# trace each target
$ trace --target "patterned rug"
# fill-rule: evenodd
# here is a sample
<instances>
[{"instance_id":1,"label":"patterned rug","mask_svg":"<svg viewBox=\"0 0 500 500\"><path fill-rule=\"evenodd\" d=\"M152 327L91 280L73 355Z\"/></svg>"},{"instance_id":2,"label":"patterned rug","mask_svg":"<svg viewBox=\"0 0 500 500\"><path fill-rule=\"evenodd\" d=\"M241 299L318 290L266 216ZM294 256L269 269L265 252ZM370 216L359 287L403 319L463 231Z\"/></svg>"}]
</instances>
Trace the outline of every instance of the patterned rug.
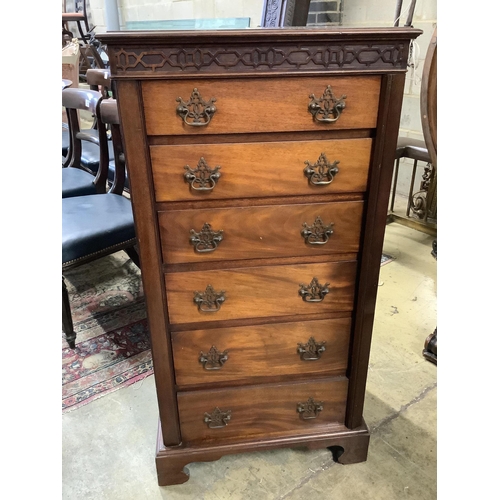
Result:
<instances>
[{"instance_id":1,"label":"patterned rug","mask_svg":"<svg viewBox=\"0 0 500 500\"><path fill-rule=\"evenodd\" d=\"M75 330L77 337L75 350L70 349L62 334L62 403L63 413L78 408L112 392L141 380L153 373L149 336L140 271L123 251L64 273L69 294Z\"/></svg>"},{"instance_id":2,"label":"patterned rug","mask_svg":"<svg viewBox=\"0 0 500 500\"><path fill-rule=\"evenodd\" d=\"M382 266L391 262L396 259L394 257L388 254L383 253L381 259L381 266Z\"/></svg>"}]
</instances>

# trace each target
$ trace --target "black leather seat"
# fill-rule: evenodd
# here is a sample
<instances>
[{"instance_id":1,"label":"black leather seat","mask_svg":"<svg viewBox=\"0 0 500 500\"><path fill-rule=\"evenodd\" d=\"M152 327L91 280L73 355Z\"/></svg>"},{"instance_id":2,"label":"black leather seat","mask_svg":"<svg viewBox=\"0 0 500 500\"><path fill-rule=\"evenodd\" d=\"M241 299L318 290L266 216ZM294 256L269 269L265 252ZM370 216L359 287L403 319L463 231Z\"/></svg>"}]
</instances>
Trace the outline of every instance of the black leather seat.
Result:
<instances>
[{"instance_id":1,"label":"black leather seat","mask_svg":"<svg viewBox=\"0 0 500 500\"><path fill-rule=\"evenodd\" d=\"M124 246L129 240L132 246L135 241L135 235L134 220L130 200L121 195L109 193L62 199L62 265L66 266L90 255L108 251L117 245Z\"/></svg>"},{"instance_id":2,"label":"black leather seat","mask_svg":"<svg viewBox=\"0 0 500 500\"><path fill-rule=\"evenodd\" d=\"M62 169L62 198L68 198L77 196L81 196L93 194L97 194L97 190L94 181L95 177L91 174L80 169L67 167Z\"/></svg>"}]
</instances>

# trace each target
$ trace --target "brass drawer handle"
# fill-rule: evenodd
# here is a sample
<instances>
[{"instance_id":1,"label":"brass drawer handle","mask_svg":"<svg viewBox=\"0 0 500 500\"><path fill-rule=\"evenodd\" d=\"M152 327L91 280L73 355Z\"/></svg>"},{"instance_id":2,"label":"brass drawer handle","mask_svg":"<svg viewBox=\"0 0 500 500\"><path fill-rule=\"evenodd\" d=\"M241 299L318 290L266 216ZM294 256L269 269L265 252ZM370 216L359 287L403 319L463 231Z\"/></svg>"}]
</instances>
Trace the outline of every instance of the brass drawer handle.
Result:
<instances>
[{"instance_id":1,"label":"brass drawer handle","mask_svg":"<svg viewBox=\"0 0 500 500\"><path fill-rule=\"evenodd\" d=\"M319 302L323 301L324 297L329 293L329 283L325 283L324 285L319 284L318 280L315 276L309 285L299 284L299 294L305 302Z\"/></svg>"},{"instance_id":2,"label":"brass drawer handle","mask_svg":"<svg viewBox=\"0 0 500 500\"><path fill-rule=\"evenodd\" d=\"M208 165L203 157L201 157L195 169L193 169L188 165L184 166L185 171L184 176L185 181L189 183L192 189L198 191L209 191L213 190L221 176L220 170L221 166L216 166L212 170Z\"/></svg>"},{"instance_id":3,"label":"brass drawer handle","mask_svg":"<svg viewBox=\"0 0 500 500\"><path fill-rule=\"evenodd\" d=\"M221 369L223 365L228 359L228 350L224 350L223 352L219 352L216 346L212 346L207 353L200 352L199 362L202 364L204 369L209 371L212 370L217 370Z\"/></svg>"},{"instance_id":4,"label":"brass drawer handle","mask_svg":"<svg viewBox=\"0 0 500 500\"><path fill-rule=\"evenodd\" d=\"M180 116L187 125L196 127L201 126L207 126L210 122L217 109L213 103L217 101L213 97L207 102L203 100L197 88L194 88L190 98L186 103L180 96L176 100L179 104L176 109L177 114Z\"/></svg>"},{"instance_id":5,"label":"brass drawer handle","mask_svg":"<svg viewBox=\"0 0 500 500\"><path fill-rule=\"evenodd\" d=\"M303 229L301 230L301 234L307 244L314 245L324 245L329 241L329 237L333 234L333 222L326 226L319 215L315 220L314 224L311 226L304 222L303 225Z\"/></svg>"},{"instance_id":6,"label":"brass drawer handle","mask_svg":"<svg viewBox=\"0 0 500 500\"><path fill-rule=\"evenodd\" d=\"M210 284L206 288L205 292L194 292L194 296L193 300L197 307L200 312L207 312L211 313L219 311L223 302L226 300L225 291L216 292Z\"/></svg>"},{"instance_id":7,"label":"brass drawer handle","mask_svg":"<svg viewBox=\"0 0 500 500\"><path fill-rule=\"evenodd\" d=\"M339 171L338 166L340 162L336 160L332 163L329 163L325 153L322 152L316 163L312 164L307 160L303 163L307 164L304 170L304 175L308 178L310 183L314 185L327 185L331 183Z\"/></svg>"},{"instance_id":8,"label":"brass drawer handle","mask_svg":"<svg viewBox=\"0 0 500 500\"><path fill-rule=\"evenodd\" d=\"M344 95L338 99L334 95L330 85L328 85L325 90L323 96L320 98L316 98L314 94L310 94L311 101L308 106L309 112L313 115L313 119L322 123L335 123L339 118L346 105L344 100L348 97Z\"/></svg>"},{"instance_id":9,"label":"brass drawer handle","mask_svg":"<svg viewBox=\"0 0 500 500\"><path fill-rule=\"evenodd\" d=\"M204 421L210 429L215 429L222 428L228 425L231 418L231 410L227 410L223 411L217 407L210 413L205 412L204 417Z\"/></svg>"},{"instance_id":10,"label":"brass drawer handle","mask_svg":"<svg viewBox=\"0 0 500 500\"><path fill-rule=\"evenodd\" d=\"M300 403L302 402L297 403L297 412L299 413L299 417L304 420L317 418L319 413L323 410L323 401L315 402L311 396L306 403Z\"/></svg>"},{"instance_id":11,"label":"brass drawer handle","mask_svg":"<svg viewBox=\"0 0 500 500\"><path fill-rule=\"evenodd\" d=\"M194 247L195 252L202 253L211 252L217 249L219 243L223 240L223 230L214 231L209 223L205 223L202 228L200 232L198 233L193 229L190 230L190 242Z\"/></svg>"},{"instance_id":12,"label":"brass drawer handle","mask_svg":"<svg viewBox=\"0 0 500 500\"><path fill-rule=\"evenodd\" d=\"M306 361L313 361L321 359L321 355L326 349L326 341L316 342L314 337L310 337L306 344L298 343L297 346L297 353L300 354L300 359Z\"/></svg>"}]
</instances>

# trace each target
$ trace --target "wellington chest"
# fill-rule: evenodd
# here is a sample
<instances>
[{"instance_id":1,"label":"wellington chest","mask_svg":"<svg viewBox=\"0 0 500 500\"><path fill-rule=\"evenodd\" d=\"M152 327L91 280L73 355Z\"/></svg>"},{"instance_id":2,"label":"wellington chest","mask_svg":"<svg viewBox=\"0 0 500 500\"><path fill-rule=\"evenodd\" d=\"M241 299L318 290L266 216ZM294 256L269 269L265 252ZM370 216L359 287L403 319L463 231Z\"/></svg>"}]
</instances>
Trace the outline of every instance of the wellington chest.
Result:
<instances>
[{"instance_id":1,"label":"wellington chest","mask_svg":"<svg viewBox=\"0 0 500 500\"><path fill-rule=\"evenodd\" d=\"M409 28L323 30L301 29L179 32L126 32L101 34L99 38L107 44L122 126L147 307L159 411L156 461L159 485L182 483L190 476L185 466L191 462L215 460L226 454L287 447L330 448L336 461L347 464L366 460L370 433L363 419L363 405L385 224L410 42L422 32Z\"/></svg>"}]
</instances>

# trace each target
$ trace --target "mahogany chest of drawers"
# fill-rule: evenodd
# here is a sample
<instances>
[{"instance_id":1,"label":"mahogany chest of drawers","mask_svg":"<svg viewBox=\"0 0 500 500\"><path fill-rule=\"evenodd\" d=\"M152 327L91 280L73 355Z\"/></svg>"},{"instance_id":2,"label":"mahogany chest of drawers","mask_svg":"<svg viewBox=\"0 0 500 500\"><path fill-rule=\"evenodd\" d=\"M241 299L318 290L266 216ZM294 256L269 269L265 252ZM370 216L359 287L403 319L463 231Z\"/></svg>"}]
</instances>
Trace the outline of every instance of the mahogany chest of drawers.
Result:
<instances>
[{"instance_id":1,"label":"mahogany chest of drawers","mask_svg":"<svg viewBox=\"0 0 500 500\"><path fill-rule=\"evenodd\" d=\"M124 32L99 35L108 48L121 119L147 306L160 417L156 460L159 485L181 483L188 479L187 463L214 460L225 454L285 447L331 448L335 459L344 464L366 460L369 436L362 414L384 230L410 41L422 32L409 28L381 29L268 29L204 32Z\"/></svg>"}]
</instances>

